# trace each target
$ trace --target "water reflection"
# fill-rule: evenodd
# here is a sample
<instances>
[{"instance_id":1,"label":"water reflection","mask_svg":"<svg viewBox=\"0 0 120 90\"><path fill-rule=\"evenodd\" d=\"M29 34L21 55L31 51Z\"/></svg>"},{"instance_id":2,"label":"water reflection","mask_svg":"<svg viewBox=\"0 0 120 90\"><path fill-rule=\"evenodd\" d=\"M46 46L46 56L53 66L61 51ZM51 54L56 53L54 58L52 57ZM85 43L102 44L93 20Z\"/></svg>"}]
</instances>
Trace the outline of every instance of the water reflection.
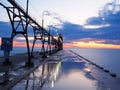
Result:
<instances>
[{"instance_id":1,"label":"water reflection","mask_svg":"<svg viewBox=\"0 0 120 90\"><path fill-rule=\"evenodd\" d=\"M67 56L67 58L64 58L61 63L61 61L56 61L52 60L39 66L39 68L37 69L29 75L26 79L22 80L22 81L12 88L12 90L108 90L108 89L102 81L98 81L91 75L91 71L89 67L86 66L86 62L84 62L78 58L78 60L75 56L71 57ZM74 59L75 58L75 61Z\"/></svg>"},{"instance_id":2,"label":"water reflection","mask_svg":"<svg viewBox=\"0 0 120 90\"><path fill-rule=\"evenodd\" d=\"M0 85L6 85L9 81L9 71L8 70L6 71L0 75Z\"/></svg>"},{"instance_id":3,"label":"water reflection","mask_svg":"<svg viewBox=\"0 0 120 90\"><path fill-rule=\"evenodd\" d=\"M44 64L40 66L39 67L39 68L35 70L35 71L30 74L30 76L23 80L11 89L14 90L41 90L43 86L46 87L54 87L54 82L56 81L58 73L59 73L60 65L61 67L61 62L56 62L58 63L54 62L50 62L45 64Z\"/></svg>"},{"instance_id":4,"label":"water reflection","mask_svg":"<svg viewBox=\"0 0 120 90\"><path fill-rule=\"evenodd\" d=\"M80 90L78 89L85 90L97 90L95 89L96 87L96 81L89 73L91 72L86 71L86 68L84 71L85 63L83 62L58 62L56 63L51 62L44 64L39 67L36 71L30 74L30 76L23 80L14 87L13 86L12 90Z\"/></svg>"}]
</instances>

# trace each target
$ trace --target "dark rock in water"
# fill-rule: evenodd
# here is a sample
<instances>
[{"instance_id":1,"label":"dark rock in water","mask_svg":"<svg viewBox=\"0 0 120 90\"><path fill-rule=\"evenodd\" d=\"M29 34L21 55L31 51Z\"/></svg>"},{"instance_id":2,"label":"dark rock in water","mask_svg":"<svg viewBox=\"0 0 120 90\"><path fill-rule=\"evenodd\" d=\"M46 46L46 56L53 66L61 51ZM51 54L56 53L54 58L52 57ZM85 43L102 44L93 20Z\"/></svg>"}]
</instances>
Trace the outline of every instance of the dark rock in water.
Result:
<instances>
[{"instance_id":1,"label":"dark rock in water","mask_svg":"<svg viewBox=\"0 0 120 90\"><path fill-rule=\"evenodd\" d=\"M99 67L101 69L105 69L103 67Z\"/></svg>"},{"instance_id":2,"label":"dark rock in water","mask_svg":"<svg viewBox=\"0 0 120 90\"><path fill-rule=\"evenodd\" d=\"M117 75L113 73L109 74L113 77L117 77Z\"/></svg>"},{"instance_id":3,"label":"dark rock in water","mask_svg":"<svg viewBox=\"0 0 120 90\"><path fill-rule=\"evenodd\" d=\"M110 71L105 69L103 70L108 73Z\"/></svg>"}]
</instances>

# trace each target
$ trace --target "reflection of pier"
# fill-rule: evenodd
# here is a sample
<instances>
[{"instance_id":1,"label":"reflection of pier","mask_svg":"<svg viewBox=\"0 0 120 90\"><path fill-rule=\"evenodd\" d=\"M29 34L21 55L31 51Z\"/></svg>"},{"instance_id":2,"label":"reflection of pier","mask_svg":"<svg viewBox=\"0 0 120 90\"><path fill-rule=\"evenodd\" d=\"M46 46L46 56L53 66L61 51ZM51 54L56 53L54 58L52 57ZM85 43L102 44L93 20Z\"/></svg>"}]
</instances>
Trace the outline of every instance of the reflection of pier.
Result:
<instances>
[{"instance_id":1,"label":"reflection of pier","mask_svg":"<svg viewBox=\"0 0 120 90\"><path fill-rule=\"evenodd\" d=\"M21 7L15 0L7 0L7 1L10 5L11 6L4 5L4 4L0 2L0 5L4 7L6 10L11 23L12 31L11 38L13 42L14 37L17 35L23 35L25 39L27 48L28 60L26 63L26 66L33 66L33 64L31 60L31 56L33 57L34 46L36 41L39 40L41 41L42 46L40 51L42 55L43 58L46 58L48 54L49 55L50 55L56 51L58 51L62 49L62 44L60 44L64 42L62 42L62 38L61 35L57 37L57 40L52 34L51 36L50 32L47 32L44 27L38 24L38 22L37 22L32 18L31 17L29 14L28 10L28 6L29 0L27 0L26 10ZM33 33L34 37L33 43L32 47L32 49L30 52L29 37L30 37L29 34L29 29L31 28L33 30L34 34ZM51 48L52 47L54 48ZM47 53L48 52L50 53Z\"/></svg>"},{"instance_id":2,"label":"reflection of pier","mask_svg":"<svg viewBox=\"0 0 120 90\"><path fill-rule=\"evenodd\" d=\"M113 77L111 74L111 72L107 72L103 71L105 70L104 68L100 68L95 64L94 64L88 60L81 56L69 51L66 51L62 50L51 56L45 60L39 61L41 60L36 59L32 62L40 61L38 62L40 63L33 68L23 67L17 69L17 70L6 72L5 77L7 73L9 75L9 79L8 83L4 85L0 85L0 89L3 90L9 90L7 89L15 90L19 90L17 89L24 90L64 90L81 90L79 89L86 90L98 90L96 89L103 90L119 90L120 86L120 81L118 77ZM11 80L12 79L14 80Z\"/></svg>"},{"instance_id":3,"label":"reflection of pier","mask_svg":"<svg viewBox=\"0 0 120 90\"><path fill-rule=\"evenodd\" d=\"M10 59L15 59L14 63L16 63L16 66L10 65L12 66L6 66L0 65L0 90L3 89L1 90L6 90L10 89L18 83L23 79L26 78L25 80L26 87L24 87L25 85L22 85L24 86L20 88L25 88L21 90L25 90L24 89L31 86L32 85L33 85L34 88L36 88L35 84L36 86L37 84L38 88L40 88L44 85L49 83L51 87L54 83L52 82L55 82L56 78L58 74L57 74L59 70L61 64L62 54L61 52L57 52L58 55L55 54L45 59L41 58L39 54L39 53L36 52L35 54L34 52L35 58L32 58L32 62L34 63L34 67L33 68L27 67L25 67L23 63L24 63L24 59L26 58L26 54L19 54L11 57ZM20 60L17 59L17 62L15 58L17 58L19 58L19 59ZM18 57L22 56L24 58L21 58ZM21 61L19 63L19 60ZM31 84L32 82L33 84ZM22 59L22 62L21 60Z\"/></svg>"},{"instance_id":4,"label":"reflection of pier","mask_svg":"<svg viewBox=\"0 0 120 90\"><path fill-rule=\"evenodd\" d=\"M46 63L45 63L40 66L33 72L24 80L25 85L24 89L25 87L25 90L29 90L31 88L33 90L42 90L42 87L47 85L49 87L53 87L56 80L57 76L58 75L61 64L61 61L59 60L57 61L50 61ZM17 85L14 87L15 88Z\"/></svg>"},{"instance_id":5,"label":"reflection of pier","mask_svg":"<svg viewBox=\"0 0 120 90\"><path fill-rule=\"evenodd\" d=\"M48 63L48 65L43 64L42 69L41 73L40 71L38 76L38 74L35 75L35 72L33 72L34 74L33 75L34 81L33 79L33 84L32 85L34 86L31 86L37 89L41 89L43 86L43 85L47 84L51 86L52 88L53 86L57 76L58 70L59 67L60 69L60 62L56 63ZM28 85L28 83L25 84Z\"/></svg>"}]
</instances>

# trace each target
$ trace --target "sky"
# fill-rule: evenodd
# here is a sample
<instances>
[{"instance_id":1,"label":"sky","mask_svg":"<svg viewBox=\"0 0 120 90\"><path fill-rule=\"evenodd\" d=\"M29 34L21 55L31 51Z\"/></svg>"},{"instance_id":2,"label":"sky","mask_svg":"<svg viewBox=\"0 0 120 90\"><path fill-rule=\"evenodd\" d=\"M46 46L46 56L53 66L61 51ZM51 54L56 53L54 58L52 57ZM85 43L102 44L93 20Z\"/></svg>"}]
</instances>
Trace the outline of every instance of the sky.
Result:
<instances>
[{"instance_id":1,"label":"sky","mask_svg":"<svg viewBox=\"0 0 120 90\"><path fill-rule=\"evenodd\" d=\"M66 48L70 48L74 47L79 48L111 48L120 49L120 4L120 0L29 0L29 13L32 17L34 19L41 24L41 21L43 17L44 19L44 27L48 28L48 25L52 25L56 27L57 31L58 32L63 34L64 38L64 47ZM9 32L10 34L11 33L10 29L11 27L10 26L9 19L6 12L4 8L0 7L0 16L1 14L0 21L0 27L2 27L0 33L1 38L3 36L11 36L10 35L6 34L4 30L8 30L9 28ZM16 1L24 8L26 7L26 3L24 3L28 0L14 0ZM4 5L9 5L9 3L5 0L1 0L0 2L6 4ZM15 39L15 40L23 43L23 40L21 40ZM30 33L31 36L33 32L31 31L30 31L31 35ZM17 44L16 44L16 45L20 46Z\"/></svg>"},{"instance_id":2,"label":"sky","mask_svg":"<svg viewBox=\"0 0 120 90\"><path fill-rule=\"evenodd\" d=\"M42 13L47 10L47 11L57 13L63 18L66 20L67 20L73 23L80 24L84 24L86 19L87 19L94 16L98 16L98 10L102 8L106 3L113 1L114 0L90 0L92 1L86 0L29 0L29 10L30 14L31 14L35 17L33 18L38 18L42 17ZM17 1L22 7L26 8L26 1L28 0L14 0ZM2 3L8 4L6 0L1 0ZM6 18L0 18L1 20Z\"/></svg>"}]
</instances>

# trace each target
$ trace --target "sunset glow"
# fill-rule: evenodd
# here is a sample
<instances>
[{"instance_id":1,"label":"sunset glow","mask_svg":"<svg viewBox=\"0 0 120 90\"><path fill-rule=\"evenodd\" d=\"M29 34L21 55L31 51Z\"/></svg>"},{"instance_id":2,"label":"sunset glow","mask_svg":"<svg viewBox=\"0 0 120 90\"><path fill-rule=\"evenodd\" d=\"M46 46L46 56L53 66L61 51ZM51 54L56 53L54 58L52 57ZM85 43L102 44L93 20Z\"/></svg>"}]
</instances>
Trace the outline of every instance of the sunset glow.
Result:
<instances>
[{"instance_id":1,"label":"sunset glow","mask_svg":"<svg viewBox=\"0 0 120 90\"><path fill-rule=\"evenodd\" d=\"M15 39L20 40L25 40L25 37L18 37ZM28 40L34 40L34 37L28 37Z\"/></svg>"},{"instance_id":2,"label":"sunset glow","mask_svg":"<svg viewBox=\"0 0 120 90\"><path fill-rule=\"evenodd\" d=\"M82 42L79 42L75 41L77 42L68 43L64 43L63 47L66 48L104 48L108 49L106 48L110 49L108 48L113 49L120 49L120 45L108 44L104 44L100 43L100 41L96 41L84 42L80 41ZM13 47L26 47L26 42L21 42L13 41ZM40 42L39 44L35 44L35 47L41 47L41 46ZM30 47L32 47L32 43L29 43ZM0 39L0 45L1 43L1 37ZM101 42L102 42L103 41L101 41Z\"/></svg>"},{"instance_id":3,"label":"sunset glow","mask_svg":"<svg viewBox=\"0 0 120 90\"><path fill-rule=\"evenodd\" d=\"M91 41L91 42L86 43L84 42L73 42L73 44L65 44L64 47L67 48L71 48L69 47L74 48L107 48L116 49L120 49L120 45L106 44L102 44Z\"/></svg>"},{"instance_id":4,"label":"sunset glow","mask_svg":"<svg viewBox=\"0 0 120 90\"><path fill-rule=\"evenodd\" d=\"M14 41L13 43L13 47L26 47L26 42L20 42ZM41 44L35 44L35 47L41 47ZM29 43L29 45L31 48L33 44L31 43Z\"/></svg>"},{"instance_id":5,"label":"sunset glow","mask_svg":"<svg viewBox=\"0 0 120 90\"><path fill-rule=\"evenodd\" d=\"M29 5L29 11L30 15L33 14L32 16L40 18L40 19L36 20L39 21L41 25L42 24L41 19L45 20L44 21L44 27L50 25L49 30L50 30L50 34L53 35L55 39L58 39L58 37L55 37L59 33L61 33L63 36L64 44L64 48L107 48L120 49L120 39L119 41L120 35L119 30L120 18L120 9L116 8L120 6L120 0L92 0L94 1L88 3L88 1L87 0L81 1L83 0L75 0L77 1L73 3L73 1L74 0L69 1L69 2L64 0L58 1L50 0L52 1L42 1L44 2L40 5L40 4L39 0L38 1L37 3L32 1L33 6L34 6L41 11L39 17L35 14L35 10L32 9L31 5ZM1 16L0 20L3 20L0 22L1 30L1 37L9 37L12 31L11 30L10 22L3 22L7 20L4 20L1 18L6 17L4 18L9 17L4 15L4 14L8 15L5 13L3 13L3 16ZM25 47L27 46L24 37L18 36L20 37L15 37L13 40L13 47ZM30 31L29 29L28 34L29 46L32 47L34 38L33 36L34 36L33 28L29 27ZM35 42L35 47L41 47L41 41L36 43ZM21 1L17 3L21 5L20 6L24 7L24 5L25 1ZM55 2L56 6L55 4L54 8L52 4L45 5L50 2ZM43 12L47 12L47 16L46 14L43 14ZM62 5L63 8L59 7L59 5ZM48 43L45 43L45 47L46 47ZM4 10L5 9L1 9L2 13ZM10 33L5 33L7 32L4 30L6 30ZM48 39L49 38L45 38L47 42ZM73 9L73 4L74 4L75 7ZM39 1L39 6L38 4ZM1 39L0 42L1 44ZM109 8L108 6L109 4ZM72 14L71 12L72 10Z\"/></svg>"}]
</instances>

